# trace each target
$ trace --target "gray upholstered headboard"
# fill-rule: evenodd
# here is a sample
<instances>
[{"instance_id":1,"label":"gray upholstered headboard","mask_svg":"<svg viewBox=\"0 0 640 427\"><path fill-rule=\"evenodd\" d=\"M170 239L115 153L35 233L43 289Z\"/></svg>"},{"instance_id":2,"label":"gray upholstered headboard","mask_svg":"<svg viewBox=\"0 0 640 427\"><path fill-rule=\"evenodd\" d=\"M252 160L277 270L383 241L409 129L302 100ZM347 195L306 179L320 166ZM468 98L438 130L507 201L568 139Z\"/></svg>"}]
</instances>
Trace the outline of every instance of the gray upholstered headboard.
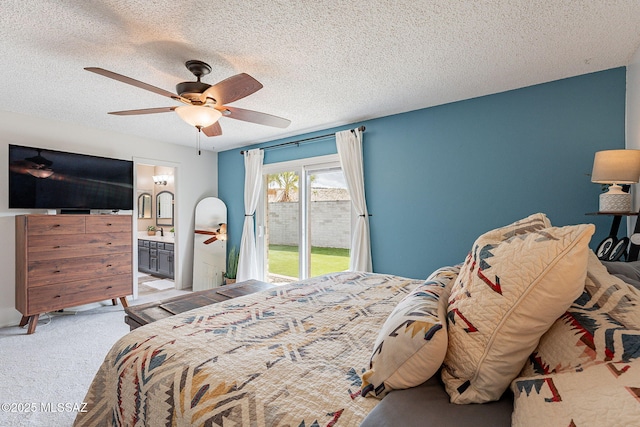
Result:
<instances>
[{"instance_id":1,"label":"gray upholstered headboard","mask_svg":"<svg viewBox=\"0 0 640 427\"><path fill-rule=\"evenodd\" d=\"M640 289L640 261L624 262L614 262L602 261L609 273L615 276L637 288Z\"/></svg>"}]
</instances>

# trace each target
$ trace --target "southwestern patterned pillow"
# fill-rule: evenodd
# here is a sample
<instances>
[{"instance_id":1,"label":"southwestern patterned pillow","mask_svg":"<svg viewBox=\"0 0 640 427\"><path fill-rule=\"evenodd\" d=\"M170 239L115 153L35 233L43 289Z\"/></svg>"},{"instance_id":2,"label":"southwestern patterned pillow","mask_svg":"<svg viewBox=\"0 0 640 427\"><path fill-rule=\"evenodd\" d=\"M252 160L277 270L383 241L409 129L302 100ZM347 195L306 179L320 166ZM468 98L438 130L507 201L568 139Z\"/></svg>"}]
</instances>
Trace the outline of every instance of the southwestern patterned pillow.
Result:
<instances>
[{"instance_id":1,"label":"southwestern patterned pillow","mask_svg":"<svg viewBox=\"0 0 640 427\"><path fill-rule=\"evenodd\" d=\"M512 427L564 426L636 426L640 417L640 361L636 360L628 363L623 362L602 364L588 368L554 374L515 379L510 387L514 393L514 411L512 417Z\"/></svg>"},{"instance_id":2,"label":"southwestern patterned pillow","mask_svg":"<svg viewBox=\"0 0 640 427\"><path fill-rule=\"evenodd\" d=\"M459 271L459 267L445 267L434 272L423 284L418 286L398 304L385 322L376 340L368 371L362 374L362 396L382 398L391 390L413 387L421 384L435 374L441 365L447 349L446 306L450 290Z\"/></svg>"},{"instance_id":3,"label":"southwestern patterned pillow","mask_svg":"<svg viewBox=\"0 0 640 427\"><path fill-rule=\"evenodd\" d=\"M482 235L485 238L499 241L503 241L511 238L517 235L521 235L540 230L551 227L552 225L550 221L544 213L536 213L510 224L487 232Z\"/></svg>"},{"instance_id":4,"label":"southwestern patterned pillow","mask_svg":"<svg viewBox=\"0 0 640 427\"><path fill-rule=\"evenodd\" d=\"M498 399L521 370L528 357L537 345L540 337L584 290L589 242L595 228L591 223L575 226L543 228L524 233L512 232L506 227L486 233L477 239L452 289L448 311L449 345L442 372L442 377L453 404L482 403Z\"/></svg>"},{"instance_id":5,"label":"southwestern patterned pillow","mask_svg":"<svg viewBox=\"0 0 640 427\"><path fill-rule=\"evenodd\" d=\"M584 292L541 338L538 346L531 355L521 374L525 376L565 371L611 361L616 362L620 361L627 362L640 356L640 291L609 273L594 253L589 253L586 282Z\"/></svg>"}]
</instances>

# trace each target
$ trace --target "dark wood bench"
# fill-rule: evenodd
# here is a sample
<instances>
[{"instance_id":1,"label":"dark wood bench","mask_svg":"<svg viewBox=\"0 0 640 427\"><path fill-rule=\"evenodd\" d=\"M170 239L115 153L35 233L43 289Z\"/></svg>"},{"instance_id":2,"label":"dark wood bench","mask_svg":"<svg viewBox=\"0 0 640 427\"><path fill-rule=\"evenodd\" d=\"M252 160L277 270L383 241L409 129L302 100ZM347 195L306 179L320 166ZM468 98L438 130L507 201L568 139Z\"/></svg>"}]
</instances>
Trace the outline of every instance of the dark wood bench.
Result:
<instances>
[{"instance_id":1,"label":"dark wood bench","mask_svg":"<svg viewBox=\"0 0 640 427\"><path fill-rule=\"evenodd\" d=\"M210 290L198 291L164 300L150 303L132 306L125 308L125 322L129 325L131 330L147 324L170 316L215 303L273 288L277 286L273 284L254 280L247 281L215 288Z\"/></svg>"}]
</instances>

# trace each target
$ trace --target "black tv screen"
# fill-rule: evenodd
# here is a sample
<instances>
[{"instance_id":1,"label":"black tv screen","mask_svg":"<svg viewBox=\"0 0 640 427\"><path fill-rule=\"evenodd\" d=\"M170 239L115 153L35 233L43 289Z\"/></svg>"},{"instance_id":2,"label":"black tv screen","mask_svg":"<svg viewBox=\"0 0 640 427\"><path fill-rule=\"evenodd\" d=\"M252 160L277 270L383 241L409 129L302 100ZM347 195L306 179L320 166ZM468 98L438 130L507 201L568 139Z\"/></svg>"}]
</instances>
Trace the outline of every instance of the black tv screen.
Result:
<instances>
[{"instance_id":1,"label":"black tv screen","mask_svg":"<svg viewBox=\"0 0 640 427\"><path fill-rule=\"evenodd\" d=\"M91 209L133 210L133 161L123 160L85 155L38 148L9 145L9 208L86 210Z\"/></svg>"}]
</instances>

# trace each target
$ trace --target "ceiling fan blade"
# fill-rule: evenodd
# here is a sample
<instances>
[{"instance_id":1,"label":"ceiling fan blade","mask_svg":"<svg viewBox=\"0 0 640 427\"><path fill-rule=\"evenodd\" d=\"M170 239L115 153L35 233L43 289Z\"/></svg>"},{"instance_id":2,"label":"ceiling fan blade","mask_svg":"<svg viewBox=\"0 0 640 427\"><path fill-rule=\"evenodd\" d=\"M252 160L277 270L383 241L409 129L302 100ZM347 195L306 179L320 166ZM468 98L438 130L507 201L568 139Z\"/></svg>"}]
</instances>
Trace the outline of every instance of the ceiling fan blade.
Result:
<instances>
[{"instance_id":1,"label":"ceiling fan blade","mask_svg":"<svg viewBox=\"0 0 640 427\"><path fill-rule=\"evenodd\" d=\"M204 128L202 128L202 132L204 132L206 136L211 137L222 135L222 130L220 126L219 122L216 121L216 122L209 126Z\"/></svg>"},{"instance_id":2,"label":"ceiling fan blade","mask_svg":"<svg viewBox=\"0 0 640 427\"><path fill-rule=\"evenodd\" d=\"M215 236L211 238L204 241L203 244L207 244L207 245L214 242L214 241L218 240L217 236Z\"/></svg>"},{"instance_id":3,"label":"ceiling fan blade","mask_svg":"<svg viewBox=\"0 0 640 427\"><path fill-rule=\"evenodd\" d=\"M212 231L202 230L194 230L195 234L213 235L216 235L216 232Z\"/></svg>"},{"instance_id":4,"label":"ceiling fan blade","mask_svg":"<svg viewBox=\"0 0 640 427\"><path fill-rule=\"evenodd\" d=\"M220 106L243 98L261 89L263 85L251 76L245 73L241 73L230 77L210 87L200 95L200 99L203 104L207 98L212 98L216 101L216 105Z\"/></svg>"},{"instance_id":5,"label":"ceiling fan blade","mask_svg":"<svg viewBox=\"0 0 640 427\"><path fill-rule=\"evenodd\" d=\"M191 102L185 98L183 98L176 94L146 83L137 80L111 71L96 67L86 67L85 70L110 78L151 92L177 100L187 104L191 104Z\"/></svg>"},{"instance_id":6,"label":"ceiling fan blade","mask_svg":"<svg viewBox=\"0 0 640 427\"><path fill-rule=\"evenodd\" d=\"M174 107L167 107L151 108L145 109L129 110L110 112L108 114L125 116L123 115L135 115L152 114L159 113L170 112L174 111L177 107L173 106Z\"/></svg>"},{"instance_id":7,"label":"ceiling fan blade","mask_svg":"<svg viewBox=\"0 0 640 427\"><path fill-rule=\"evenodd\" d=\"M234 119L280 128L286 128L291 122L290 120L260 112L234 107L224 106L216 109L222 112L223 116Z\"/></svg>"}]
</instances>

